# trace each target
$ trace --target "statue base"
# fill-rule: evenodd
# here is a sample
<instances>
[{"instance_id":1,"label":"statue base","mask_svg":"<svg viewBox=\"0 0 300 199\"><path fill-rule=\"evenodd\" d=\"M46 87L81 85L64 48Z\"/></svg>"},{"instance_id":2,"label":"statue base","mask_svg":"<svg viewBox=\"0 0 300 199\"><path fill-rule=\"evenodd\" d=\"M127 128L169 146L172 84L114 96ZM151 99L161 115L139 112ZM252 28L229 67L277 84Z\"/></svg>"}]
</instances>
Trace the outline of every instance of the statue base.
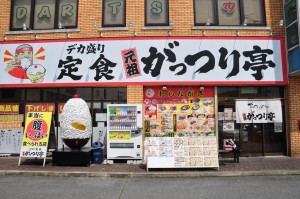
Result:
<instances>
[{"instance_id":1,"label":"statue base","mask_svg":"<svg viewBox=\"0 0 300 199\"><path fill-rule=\"evenodd\" d=\"M83 147L85 148L76 149L64 148L53 151L52 156L52 165L56 166L61 165L65 165L76 166L80 165L85 166L90 166L91 162L92 164L93 156L93 149L90 147Z\"/></svg>"}]
</instances>

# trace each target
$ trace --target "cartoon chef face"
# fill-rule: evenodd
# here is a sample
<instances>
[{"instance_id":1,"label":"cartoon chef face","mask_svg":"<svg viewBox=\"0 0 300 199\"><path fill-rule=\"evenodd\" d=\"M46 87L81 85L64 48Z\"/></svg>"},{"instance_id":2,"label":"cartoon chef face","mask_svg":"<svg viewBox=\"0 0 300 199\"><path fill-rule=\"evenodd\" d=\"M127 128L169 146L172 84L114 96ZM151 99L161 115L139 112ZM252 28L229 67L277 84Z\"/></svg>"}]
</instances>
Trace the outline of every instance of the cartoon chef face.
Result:
<instances>
[{"instance_id":1,"label":"cartoon chef face","mask_svg":"<svg viewBox=\"0 0 300 199\"><path fill-rule=\"evenodd\" d=\"M27 44L23 44L23 45L18 46L15 53L15 61L20 64L22 68L26 69L31 65L33 64L33 49L31 45Z\"/></svg>"}]
</instances>

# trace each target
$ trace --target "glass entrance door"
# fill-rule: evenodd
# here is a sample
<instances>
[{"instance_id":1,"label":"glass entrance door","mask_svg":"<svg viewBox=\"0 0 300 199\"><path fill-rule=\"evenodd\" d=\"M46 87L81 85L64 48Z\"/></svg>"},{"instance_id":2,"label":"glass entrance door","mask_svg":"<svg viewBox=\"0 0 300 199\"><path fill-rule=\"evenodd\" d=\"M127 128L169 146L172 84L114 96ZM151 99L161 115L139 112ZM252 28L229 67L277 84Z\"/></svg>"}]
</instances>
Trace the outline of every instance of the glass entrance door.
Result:
<instances>
[{"instance_id":1,"label":"glass entrance door","mask_svg":"<svg viewBox=\"0 0 300 199\"><path fill-rule=\"evenodd\" d=\"M240 145L242 156L249 156L247 157L256 156L262 156L263 154L263 126L262 124L250 123L248 124L241 124L240 139Z\"/></svg>"},{"instance_id":2,"label":"glass entrance door","mask_svg":"<svg viewBox=\"0 0 300 199\"><path fill-rule=\"evenodd\" d=\"M248 157L253 156L257 156L284 155L286 146L285 141L286 137L285 136L285 132L281 123L277 124L272 123L258 124L252 124L241 124L240 136L240 140L241 156L245 156Z\"/></svg>"},{"instance_id":3,"label":"glass entrance door","mask_svg":"<svg viewBox=\"0 0 300 199\"><path fill-rule=\"evenodd\" d=\"M286 138L284 128L282 124L283 123L266 123L268 124L264 124L264 147L265 155L281 155L285 154L286 142L283 141L287 139Z\"/></svg>"}]
</instances>

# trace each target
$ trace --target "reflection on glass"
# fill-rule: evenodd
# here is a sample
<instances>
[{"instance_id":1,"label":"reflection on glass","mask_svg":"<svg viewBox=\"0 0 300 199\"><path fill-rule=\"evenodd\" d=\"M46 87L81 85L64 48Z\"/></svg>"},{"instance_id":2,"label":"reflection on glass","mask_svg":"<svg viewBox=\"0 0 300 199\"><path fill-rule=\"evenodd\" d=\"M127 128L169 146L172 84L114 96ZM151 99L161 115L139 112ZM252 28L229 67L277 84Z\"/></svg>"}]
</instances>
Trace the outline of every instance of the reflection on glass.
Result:
<instances>
[{"instance_id":1,"label":"reflection on glass","mask_svg":"<svg viewBox=\"0 0 300 199\"><path fill-rule=\"evenodd\" d=\"M298 45L299 41L298 30L298 25L299 24L295 23L294 24L290 26L286 29L287 37L286 36L287 40L287 44L288 48L289 49L297 45Z\"/></svg>"},{"instance_id":2,"label":"reflection on glass","mask_svg":"<svg viewBox=\"0 0 300 199\"><path fill-rule=\"evenodd\" d=\"M300 70L299 62L300 52L300 48L298 47L294 48L293 49L288 51L288 58L289 72L290 74L296 72Z\"/></svg>"},{"instance_id":3,"label":"reflection on glass","mask_svg":"<svg viewBox=\"0 0 300 199\"><path fill-rule=\"evenodd\" d=\"M119 100L126 99L127 93L127 92L126 88L106 88L106 98L104 99L111 100Z\"/></svg>"},{"instance_id":4,"label":"reflection on glass","mask_svg":"<svg viewBox=\"0 0 300 199\"><path fill-rule=\"evenodd\" d=\"M253 156L261 156L263 153L263 146L262 141L263 136L262 125L261 123L254 124L256 123L250 123L248 124L242 124L241 139L240 145L241 145L242 152L244 155Z\"/></svg>"},{"instance_id":5,"label":"reflection on glass","mask_svg":"<svg viewBox=\"0 0 300 199\"><path fill-rule=\"evenodd\" d=\"M286 4L284 9L285 11L285 18L286 26L289 26L293 21L297 20L297 9L296 0L294 0L290 1L287 5Z\"/></svg>"},{"instance_id":6,"label":"reflection on glass","mask_svg":"<svg viewBox=\"0 0 300 199\"><path fill-rule=\"evenodd\" d=\"M275 129L275 127L273 123L269 123L265 124L265 126L266 131L265 132L265 152L268 153L274 153L283 154L285 142L285 135L282 130L282 128L278 130L279 129Z\"/></svg>"}]
</instances>

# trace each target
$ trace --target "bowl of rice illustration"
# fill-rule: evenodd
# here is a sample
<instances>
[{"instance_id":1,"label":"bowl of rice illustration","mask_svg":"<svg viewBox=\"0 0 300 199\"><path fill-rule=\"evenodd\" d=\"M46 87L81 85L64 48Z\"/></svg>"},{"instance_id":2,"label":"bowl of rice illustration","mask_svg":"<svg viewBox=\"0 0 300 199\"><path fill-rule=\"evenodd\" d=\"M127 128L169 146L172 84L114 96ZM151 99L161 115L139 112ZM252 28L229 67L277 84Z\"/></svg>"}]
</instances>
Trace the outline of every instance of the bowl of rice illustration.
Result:
<instances>
[{"instance_id":1,"label":"bowl of rice illustration","mask_svg":"<svg viewBox=\"0 0 300 199\"><path fill-rule=\"evenodd\" d=\"M31 65L27 68L26 73L28 78L28 80L29 78L32 83L41 83L43 80L43 78L45 74L46 70L42 65L38 64L34 64L32 65Z\"/></svg>"}]
</instances>

